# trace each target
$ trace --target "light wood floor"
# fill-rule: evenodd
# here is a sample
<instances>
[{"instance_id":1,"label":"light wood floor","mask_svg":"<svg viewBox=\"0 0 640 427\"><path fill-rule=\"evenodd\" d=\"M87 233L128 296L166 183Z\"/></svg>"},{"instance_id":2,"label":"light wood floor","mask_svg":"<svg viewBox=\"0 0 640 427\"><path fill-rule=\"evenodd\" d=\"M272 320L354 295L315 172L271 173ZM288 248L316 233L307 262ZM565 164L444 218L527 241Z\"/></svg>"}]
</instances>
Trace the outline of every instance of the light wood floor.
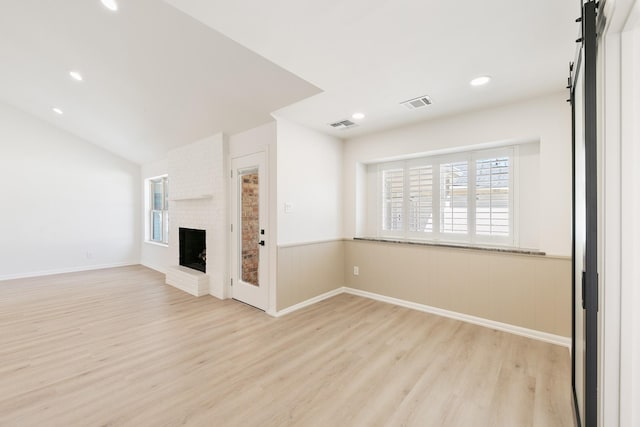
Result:
<instances>
[{"instance_id":1,"label":"light wood floor","mask_svg":"<svg viewBox=\"0 0 640 427\"><path fill-rule=\"evenodd\" d=\"M278 319L237 302L206 297L196 298L163 284L163 275L139 266L0 282L0 426L180 426L376 426L573 426L570 392L570 359L567 349L480 327L350 295L341 295Z\"/></svg>"}]
</instances>

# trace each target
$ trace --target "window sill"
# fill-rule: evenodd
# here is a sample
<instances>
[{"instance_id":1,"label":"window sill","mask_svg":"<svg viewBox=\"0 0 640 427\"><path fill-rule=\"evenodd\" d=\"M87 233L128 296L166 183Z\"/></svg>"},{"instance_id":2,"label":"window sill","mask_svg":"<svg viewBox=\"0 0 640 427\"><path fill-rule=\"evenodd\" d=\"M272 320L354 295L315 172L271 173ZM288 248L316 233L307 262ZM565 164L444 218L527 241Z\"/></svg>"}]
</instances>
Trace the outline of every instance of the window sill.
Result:
<instances>
[{"instance_id":1,"label":"window sill","mask_svg":"<svg viewBox=\"0 0 640 427\"><path fill-rule=\"evenodd\" d=\"M155 246L163 247L167 248L168 247L168 243L162 243L151 241L145 240L144 243L149 244Z\"/></svg>"},{"instance_id":2,"label":"window sill","mask_svg":"<svg viewBox=\"0 0 640 427\"><path fill-rule=\"evenodd\" d=\"M390 243L424 246L442 247L474 250L507 253L526 255L545 256L547 253L534 249L526 249L506 247L476 245L461 243L460 244L447 242L448 243L411 240L384 238L360 237L355 237L354 240L359 241Z\"/></svg>"}]
</instances>

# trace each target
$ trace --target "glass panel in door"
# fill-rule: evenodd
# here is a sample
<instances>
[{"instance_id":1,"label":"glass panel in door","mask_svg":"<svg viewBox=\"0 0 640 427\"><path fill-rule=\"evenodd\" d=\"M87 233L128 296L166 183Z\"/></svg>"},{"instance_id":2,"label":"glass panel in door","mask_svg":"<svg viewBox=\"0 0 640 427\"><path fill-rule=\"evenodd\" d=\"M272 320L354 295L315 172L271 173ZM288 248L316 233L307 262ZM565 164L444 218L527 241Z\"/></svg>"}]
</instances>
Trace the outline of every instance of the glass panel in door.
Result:
<instances>
[{"instance_id":1,"label":"glass panel in door","mask_svg":"<svg viewBox=\"0 0 640 427\"><path fill-rule=\"evenodd\" d=\"M259 286L259 269L260 257L259 244L260 240L259 205L259 175L257 170L242 173L240 177L240 183L241 203L240 202L241 213L241 280L246 283L255 286Z\"/></svg>"}]
</instances>

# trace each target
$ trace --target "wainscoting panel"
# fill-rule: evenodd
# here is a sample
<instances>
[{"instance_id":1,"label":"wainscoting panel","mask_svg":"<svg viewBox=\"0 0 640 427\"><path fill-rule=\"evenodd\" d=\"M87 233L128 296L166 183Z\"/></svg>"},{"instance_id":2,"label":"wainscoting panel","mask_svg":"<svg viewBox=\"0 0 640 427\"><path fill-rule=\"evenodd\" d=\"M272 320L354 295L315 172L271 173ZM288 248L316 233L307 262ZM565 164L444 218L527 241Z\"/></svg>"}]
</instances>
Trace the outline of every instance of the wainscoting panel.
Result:
<instances>
[{"instance_id":1,"label":"wainscoting panel","mask_svg":"<svg viewBox=\"0 0 640 427\"><path fill-rule=\"evenodd\" d=\"M344 269L344 240L334 240L330 241L281 246L278 247L277 294L277 310L281 310L325 293L341 288L345 284Z\"/></svg>"},{"instance_id":2,"label":"wainscoting panel","mask_svg":"<svg viewBox=\"0 0 640 427\"><path fill-rule=\"evenodd\" d=\"M433 307L565 337L571 337L571 258L526 255L465 249L362 241L345 241L344 285L351 288L426 305ZM358 266L360 275L353 275L353 266Z\"/></svg>"}]
</instances>

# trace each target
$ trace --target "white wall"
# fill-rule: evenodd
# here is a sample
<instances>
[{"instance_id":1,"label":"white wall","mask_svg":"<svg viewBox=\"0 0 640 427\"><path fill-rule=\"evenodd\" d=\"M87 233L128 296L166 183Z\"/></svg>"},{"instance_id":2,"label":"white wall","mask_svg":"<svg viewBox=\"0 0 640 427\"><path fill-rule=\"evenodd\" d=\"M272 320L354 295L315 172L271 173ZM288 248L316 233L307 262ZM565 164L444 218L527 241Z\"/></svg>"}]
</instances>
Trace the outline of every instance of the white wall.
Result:
<instances>
[{"instance_id":1,"label":"white wall","mask_svg":"<svg viewBox=\"0 0 640 427\"><path fill-rule=\"evenodd\" d=\"M147 164L141 166L141 188L142 206L141 227L148 228L142 230L141 260L141 264L166 274L166 269L169 264L169 255L168 246L151 242L148 241L149 234L148 213L150 207L149 199L146 195L147 188L147 184L146 180L168 174L168 162L166 159ZM171 191L170 184L169 185L169 191Z\"/></svg>"},{"instance_id":2,"label":"white wall","mask_svg":"<svg viewBox=\"0 0 640 427\"><path fill-rule=\"evenodd\" d=\"M141 227L139 221L141 209L140 167L12 107L0 103L0 198L2 205L0 212L0 279L88 269L138 263L140 255Z\"/></svg>"},{"instance_id":3,"label":"white wall","mask_svg":"<svg viewBox=\"0 0 640 427\"><path fill-rule=\"evenodd\" d=\"M278 147L277 169L278 182L277 187L278 245L337 239L342 237L342 202L343 144L340 140L279 118L277 122L277 135ZM285 204L290 204L291 208L290 212L285 212Z\"/></svg>"},{"instance_id":4,"label":"white wall","mask_svg":"<svg viewBox=\"0 0 640 427\"><path fill-rule=\"evenodd\" d=\"M347 140L344 147L344 233L347 238L365 234L366 201L362 194L362 188L356 193L356 188L366 182L366 169L361 164L419 153L505 141L540 141L539 163L541 172L539 182L540 202L534 211L527 209L519 214L522 218L539 224L538 249L552 255L571 256L571 130L570 108L565 93L557 93L521 102L412 125ZM526 238L535 240L535 236Z\"/></svg>"}]
</instances>

